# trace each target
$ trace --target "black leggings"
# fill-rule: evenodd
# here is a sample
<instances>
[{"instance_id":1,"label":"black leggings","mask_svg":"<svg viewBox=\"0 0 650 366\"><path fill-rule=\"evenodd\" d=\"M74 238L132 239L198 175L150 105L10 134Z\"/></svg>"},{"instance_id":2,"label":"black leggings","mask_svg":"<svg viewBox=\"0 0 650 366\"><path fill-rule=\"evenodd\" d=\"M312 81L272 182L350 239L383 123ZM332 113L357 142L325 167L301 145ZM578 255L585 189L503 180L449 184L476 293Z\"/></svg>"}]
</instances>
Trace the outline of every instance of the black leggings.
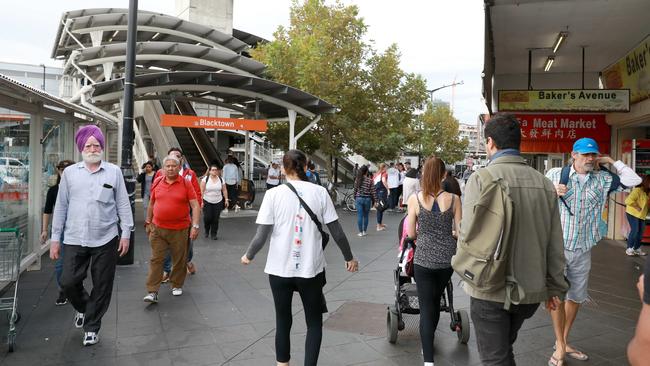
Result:
<instances>
[{"instance_id":1,"label":"black leggings","mask_svg":"<svg viewBox=\"0 0 650 366\"><path fill-rule=\"evenodd\" d=\"M275 337L276 361L283 363L290 361L290 331L292 324L292 304L293 292L297 291L301 298L305 315L307 330L305 345L305 355L304 366L310 366L317 365L322 337L322 303L321 298L324 272L322 272L313 278L304 278L296 277L286 278L273 275L269 275L269 280L274 300L276 316L276 333Z\"/></svg>"},{"instance_id":2,"label":"black leggings","mask_svg":"<svg viewBox=\"0 0 650 366\"><path fill-rule=\"evenodd\" d=\"M215 204L210 203L204 200L203 203L203 207L204 225L206 237L210 234L213 239L216 239L219 226L219 221L221 212L224 208L224 200L222 199L221 201Z\"/></svg>"},{"instance_id":3,"label":"black leggings","mask_svg":"<svg viewBox=\"0 0 650 366\"><path fill-rule=\"evenodd\" d=\"M441 297L450 279L453 272L452 268L438 269L431 269L417 265L414 265L414 275L416 282L419 303L420 315L420 325L419 327L423 353L424 362L434 362L434 335L439 319Z\"/></svg>"}]
</instances>

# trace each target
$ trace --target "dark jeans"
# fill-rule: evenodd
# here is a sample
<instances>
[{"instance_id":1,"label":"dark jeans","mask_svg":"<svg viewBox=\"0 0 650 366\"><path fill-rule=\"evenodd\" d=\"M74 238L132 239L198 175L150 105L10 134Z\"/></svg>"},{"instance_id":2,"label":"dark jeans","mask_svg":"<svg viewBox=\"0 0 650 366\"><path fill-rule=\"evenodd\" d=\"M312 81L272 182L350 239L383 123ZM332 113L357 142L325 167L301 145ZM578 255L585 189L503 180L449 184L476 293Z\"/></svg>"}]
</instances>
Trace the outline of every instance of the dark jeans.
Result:
<instances>
[{"instance_id":1,"label":"dark jeans","mask_svg":"<svg viewBox=\"0 0 650 366\"><path fill-rule=\"evenodd\" d=\"M84 327L84 332L98 332L101 326L101 320L110 305L114 278L118 255L117 249L119 240L117 236L109 242L99 247L84 247L77 245L64 245L65 251L63 270L61 281L64 293L76 311L85 314ZM83 282L87 275L89 265L93 286L90 295L84 287Z\"/></svg>"},{"instance_id":2,"label":"dark jeans","mask_svg":"<svg viewBox=\"0 0 650 366\"><path fill-rule=\"evenodd\" d=\"M236 184L232 185L227 185L227 189L229 201L229 207L227 208L232 209L237 204L238 200L238 191L237 186Z\"/></svg>"},{"instance_id":3,"label":"dark jeans","mask_svg":"<svg viewBox=\"0 0 650 366\"><path fill-rule=\"evenodd\" d=\"M357 223L359 232L363 232L367 231L369 220L369 214L371 206L371 197L357 197L355 200L355 204L357 211Z\"/></svg>"},{"instance_id":4,"label":"dark jeans","mask_svg":"<svg viewBox=\"0 0 650 366\"><path fill-rule=\"evenodd\" d=\"M324 271L313 278L302 278L298 277L286 278L273 275L269 275L269 280L274 300L276 316L276 331L275 338L276 358L277 362L290 362L290 331L292 324L292 302L293 294L296 290L301 297L307 326L307 331L305 343L305 355L304 366L311 366L317 365L322 338L322 290Z\"/></svg>"},{"instance_id":5,"label":"dark jeans","mask_svg":"<svg viewBox=\"0 0 650 366\"><path fill-rule=\"evenodd\" d=\"M203 209L204 223L205 233L206 237L210 235L212 239L216 239L219 226L219 221L221 212L224 207L224 201L223 199L219 202L214 204L208 202L204 200L203 205Z\"/></svg>"},{"instance_id":6,"label":"dark jeans","mask_svg":"<svg viewBox=\"0 0 650 366\"><path fill-rule=\"evenodd\" d=\"M629 213L625 213L630 226L630 232L628 236L627 243L627 249L631 248L635 250L639 249L641 245L641 241L643 237L643 233L645 229L645 219L640 219L629 214Z\"/></svg>"},{"instance_id":7,"label":"dark jeans","mask_svg":"<svg viewBox=\"0 0 650 366\"><path fill-rule=\"evenodd\" d=\"M378 201L383 199L385 202L389 202L387 200L387 191L382 184L382 189L376 189L376 197ZM383 218L383 213L378 210L377 211L377 225L382 224Z\"/></svg>"},{"instance_id":8,"label":"dark jeans","mask_svg":"<svg viewBox=\"0 0 650 366\"><path fill-rule=\"evenodd\" d=\"M432 269L416 265L414 267L414 275L416 282L420 313L420 323L419 328L422 346L424 362L434 362L434 335L439 321L441 296L444 292L453 272L453 268L436 269Z\"/></svg>"},{"instance_id":9,"label":"dark jeans","mask_svg":"<svg viewBox=\"0 0 650 366\"><path fill-rule=\"evenodd\" d=\"M399 188L397 187L395 188L390 188L389 205L389 209L394 209L397 207L399 198Z\"/></svg>"},{"instance_id":10,"label":"dark jeans","mask_svg":"<svg viewBox=\"0 0 650 366\"><path fill-rule=\"evenodd\" d=\"M515 366L515 364L512 346L516 340L518 332L525 320L533 316L539 306L539 303L531 304L511 305L509 312L503 309L504 303L482 300L470 297L470 311L476 335L479 354L482 362L484 366Z\"/></svg>"}]
</instances>

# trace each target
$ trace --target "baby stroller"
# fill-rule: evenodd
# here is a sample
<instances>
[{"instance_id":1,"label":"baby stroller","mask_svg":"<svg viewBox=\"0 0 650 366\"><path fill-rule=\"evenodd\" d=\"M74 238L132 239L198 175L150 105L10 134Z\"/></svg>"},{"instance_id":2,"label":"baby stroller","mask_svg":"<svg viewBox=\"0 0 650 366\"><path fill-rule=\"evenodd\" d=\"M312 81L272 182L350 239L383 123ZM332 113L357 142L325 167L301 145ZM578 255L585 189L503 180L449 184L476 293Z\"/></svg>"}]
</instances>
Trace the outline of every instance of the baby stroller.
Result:
<instances>
[{"instance_id":1,"label":"baby stroller","mask_svg":"<svg viewBox=\"0 0 650 366\"><path fill-rule=\"evenodd\" d=\"M398 336L398 332L404 330L405 324L403 318L403 314L420 315L417 289L412 276L413 266L413 258L416 246L414 242L410 240L406 240L406 215L401 221L398 230L399 244L400 253L398 266L394 271L395 297L395 304L388 307L387 314L387 339L392 344L396 343ZM455 311L453 305L453 286L450 279L441 298L441 302L440 311L449 313L451 318L450 329L456 332L459 342L463 344L467 344L470 334L469 318L467 312L463 310Z\"/></svg>"},{"instance_id":2,"label":"baby stroller","mask_svg":"<svg viewBox=\"0 0 650 366\"><path fill-rule=\"evenodd\" d=\"M242 179L240 188L238 194L237 201L237 205L246 209L251 208L255 198L255 190L254 181L247 179Z\"/></svg>"}]
</instances>

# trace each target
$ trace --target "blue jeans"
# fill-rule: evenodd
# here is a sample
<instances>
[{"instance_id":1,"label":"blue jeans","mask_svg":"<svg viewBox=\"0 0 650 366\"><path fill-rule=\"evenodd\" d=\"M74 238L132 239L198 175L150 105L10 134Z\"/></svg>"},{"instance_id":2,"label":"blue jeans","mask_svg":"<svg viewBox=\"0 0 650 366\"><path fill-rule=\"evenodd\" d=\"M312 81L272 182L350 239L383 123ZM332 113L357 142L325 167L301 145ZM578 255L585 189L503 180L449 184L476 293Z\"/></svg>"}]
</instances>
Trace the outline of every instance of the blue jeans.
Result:
<instances>
[{"instance_id":1,"label":"blue jeans","mask_svg":"<svg viewBox=\"0 0 650 366\"><path fill-rule=\"evenodd\" d=\"M165 258L163 264L163 271L167 273L171 273L172 265L171 258L171 254L169 251ZM193 240L189 239L189 250L187 260L187 262L191 262L193 257Z\"/></svg>"},{"instance_id":2,"label":"blue jeans","mask_svg":"<svg viewBox=\"0 0 650 366\"><path fill-rule=\"evenodd\" d=\"M386 189L382 188L383 189L377 189L376 192L376 196L377 200L382 200L382 198L385 202L389 202L387 200L388 195L386 194L388 193ZM377 224L382 224L383 218L383 213L378 210L377 210Z\"/></svg>"},{"instance_id":3,"label":"blue jeans","mask_svg":"<svg viewBox=\"0 0 650 366\"><path fill-rule=\"evenodd\" d=\"M630 226L630 232L628 236L627 243L627 248L637 250L640 248L644 230L645 230L645 220L633 216L628 213L625 214L627 218Z\"/></svg>"},{"instance_id":4,"label":"blue jeans","mask_svg":"<svg viewBox=\"0 0 650 366\"><path fill-rule=\"evenodd\" d=\"M357 223L359 232L363 232L367 231L369 220L369 214L371 206L371 197L363 197L359 196L361 197L356 197L355 202L356 207L357 211Z\"/></svg>"}]
</instances>

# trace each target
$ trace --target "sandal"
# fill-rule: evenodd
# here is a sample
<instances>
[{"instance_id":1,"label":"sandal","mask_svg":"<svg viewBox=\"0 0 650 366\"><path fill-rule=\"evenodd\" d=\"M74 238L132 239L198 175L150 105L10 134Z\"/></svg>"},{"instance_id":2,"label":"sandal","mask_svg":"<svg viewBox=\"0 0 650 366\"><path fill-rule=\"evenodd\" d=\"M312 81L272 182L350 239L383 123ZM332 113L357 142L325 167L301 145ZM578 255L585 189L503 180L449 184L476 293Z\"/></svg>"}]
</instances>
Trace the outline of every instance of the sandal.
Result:
<instances>
[{"instance_id":1,"label":"sandal","mask_svg":"<svg viewBox=\"0 0 650 366\"><path fill-rule=\"evenodd\" d=\"M558 359L553 356L551 356L547 364L549 366L564 366L565 359Z\"/></svg>"},{"instance_id":2,"label":"sandal","mask_svg":"<svg viewBox=\"0 0 650 366\"><path fill-rule=\"evenodd\" d=\"M565 355L573 359L581 361L586 361L590 358L586 354L576 349L573 350L575 351L567 351Z\"/></svg>"}]
</instances>

